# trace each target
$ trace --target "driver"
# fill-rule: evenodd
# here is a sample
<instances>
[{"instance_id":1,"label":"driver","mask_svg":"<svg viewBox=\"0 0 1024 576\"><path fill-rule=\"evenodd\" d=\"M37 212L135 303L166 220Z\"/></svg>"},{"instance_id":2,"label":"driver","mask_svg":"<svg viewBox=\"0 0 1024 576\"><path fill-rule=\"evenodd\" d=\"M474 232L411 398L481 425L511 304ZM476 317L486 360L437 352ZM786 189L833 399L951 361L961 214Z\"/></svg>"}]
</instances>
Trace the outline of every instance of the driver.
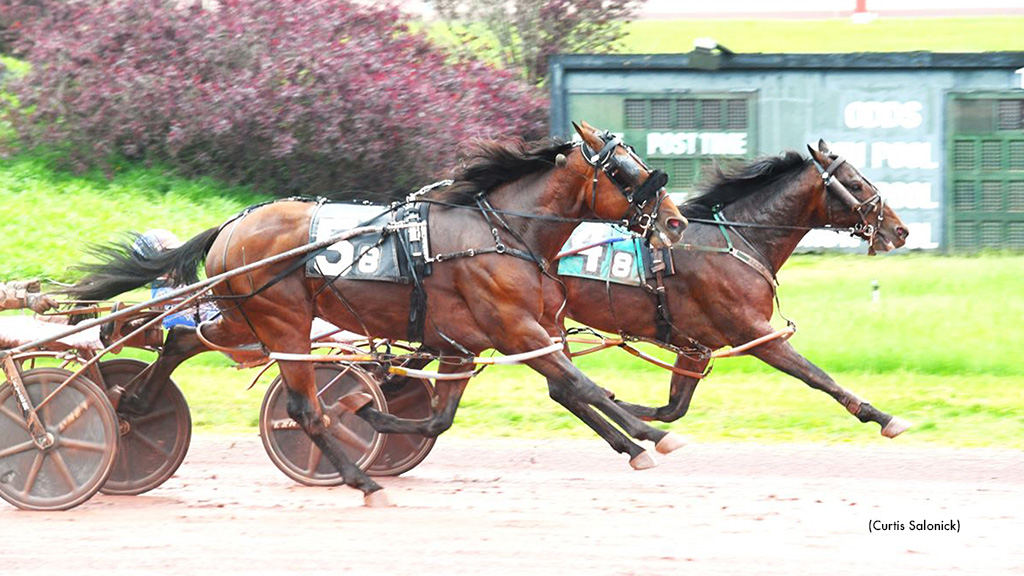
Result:
<instances>
[{"instance_id":1,"label":"driver","mask_svg":"<svg viewBox=\"0 0 1024 576\"><path fill-rule=\"evenodd\" d=\"M174 233L164 229L151 229L137 236L131 249L143 259L150 259L162 252L180 247L182 243ZM163 321L163 328L168 329L176 325L183 325L189 327L195 327L198 322L207 320L217 316L219 312L215 304L211 302L204 302L195 307L188 308L167 316ZM155 299L180 287L172 282L167 276L160 276L151 285L151 297Z\"/></svg>"},{"instance_id":2,"label":"driver","mask_svg":"<svg viewBox=\"0 0 1024 576\"><path fill-rule=\"evenodd\" d=\"M39 314L56 307L58 303L48 295L39 293L40 285L39 279L16 282L0 283L0 310L9 310L27 308Z\"/></svg>"}]
</instances>

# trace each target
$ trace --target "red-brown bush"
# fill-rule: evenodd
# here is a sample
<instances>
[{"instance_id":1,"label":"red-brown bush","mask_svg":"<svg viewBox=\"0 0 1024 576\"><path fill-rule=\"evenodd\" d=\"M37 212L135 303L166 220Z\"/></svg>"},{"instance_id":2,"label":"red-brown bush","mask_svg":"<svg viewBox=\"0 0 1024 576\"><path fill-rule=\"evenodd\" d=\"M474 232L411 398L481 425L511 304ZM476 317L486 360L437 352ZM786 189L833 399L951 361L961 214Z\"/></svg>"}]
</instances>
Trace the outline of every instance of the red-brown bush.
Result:
<instances>
[{"instance_id":1,"label":"red-brown bush","mask_svg":"<svg viewBox=\"0 0 1024 576\"><path fill-rule=\"evenodd\" d=\"M178 7L179 1L135 0L128 2L75 2L36 22L29 57L33 71L9 87L20 99L22 115L14 119L22 141L29 146L43 145L63 149L76 167L94 166L119 156L171 165L186 174L204 174L278 193L326 194L370 190L401 194L447 172L454 160L456 144L471 137L514 134L529 138L546 134L546 99L509 73L478 61L455 60L409 29L394 8L372 8L341 0L223 0L218 11Z\"/></svg>"}]
</instances>

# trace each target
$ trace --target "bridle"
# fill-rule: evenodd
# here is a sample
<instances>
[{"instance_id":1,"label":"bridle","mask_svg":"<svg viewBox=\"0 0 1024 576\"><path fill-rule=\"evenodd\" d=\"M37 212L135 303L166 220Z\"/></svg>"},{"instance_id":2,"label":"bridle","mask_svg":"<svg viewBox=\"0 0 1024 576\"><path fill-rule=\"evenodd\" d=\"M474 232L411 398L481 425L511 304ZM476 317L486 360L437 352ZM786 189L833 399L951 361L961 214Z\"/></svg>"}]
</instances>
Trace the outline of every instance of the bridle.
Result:
<instances>
[{"instance_id":1,"label":"bridle","mask_svg":"<svg viewBox=\"0 0 1024 576\"><path fill-rule=\"evenodd\" d=\"M877 192L869 198L860 202L833 174L846 162L844 157L830 154L831 163L822 170L821 175L824 188L860 217L861 222L854 225L851 234L866 240L871 248L884 221L884 201L875 185L862 176L860 177ZM833 222L830 204L826 201L829 222ZM874 222L869 222L869 215L877 210L877 217Z\"/></svg>"},{"instance_id":2,"label":"bridle","mask_svg":"<svg viewBox=\"0 0 1024 576\"><path fill-rule=\"evenodd\" d=\"M632 207L627 222L629 227L641 230L641 234L645 239L651 234L655 223L657 210L668 197L665 187L668 180L667 174L660 170L651 170L636 153L633 147L623 142L620 137L612 135L608 130L598 134L604 145L596 152L584 142L578 143L585 162L595 168L592 181L591 204L592 209L596 206L598 178L602 172L615 185ZM619 147L623 148L638 166L648 172L648 177L638 186L634 186L626 180L622 163L615 152Z\"/></svg>"}]
</instances>

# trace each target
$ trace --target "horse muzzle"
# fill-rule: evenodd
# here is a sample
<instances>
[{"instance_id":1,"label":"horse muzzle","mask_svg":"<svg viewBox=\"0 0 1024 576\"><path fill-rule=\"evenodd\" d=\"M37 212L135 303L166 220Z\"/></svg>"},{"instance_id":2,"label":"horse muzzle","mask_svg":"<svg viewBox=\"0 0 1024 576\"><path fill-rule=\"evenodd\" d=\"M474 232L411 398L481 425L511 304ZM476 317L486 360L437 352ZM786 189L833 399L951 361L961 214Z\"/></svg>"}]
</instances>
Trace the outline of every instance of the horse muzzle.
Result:
<instances>
[{"instance_id":1,"label":"horse muzzle","mask_svg":"<svg viewBox=\"0 0 1024 576\"><path fill-rule=\"evenodd\" d=\"M904 226L900 225L891 228L887 227L879 229L869 247L869 254L872 255L877 252L889 252L905 245L910 232Z\"/></svg>"}]
</instances>

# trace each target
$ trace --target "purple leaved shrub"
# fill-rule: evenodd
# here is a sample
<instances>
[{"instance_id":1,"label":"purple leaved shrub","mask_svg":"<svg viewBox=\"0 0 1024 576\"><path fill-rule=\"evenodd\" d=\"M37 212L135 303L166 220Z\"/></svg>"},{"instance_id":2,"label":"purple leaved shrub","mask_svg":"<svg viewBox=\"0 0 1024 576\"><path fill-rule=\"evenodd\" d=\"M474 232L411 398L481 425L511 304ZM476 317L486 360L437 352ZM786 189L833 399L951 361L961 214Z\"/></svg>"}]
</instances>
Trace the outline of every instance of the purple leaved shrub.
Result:
<instances>
[{"instance_id":1,"label":"purple leaved shrub","mask_svg":"<svg viewBox=\"0 0 1024 576\"><path fill-rule=\"evenodd\" d=\"M33 21L46 15L48 9L54 5L69 0L0 0L0 54L14 53L14 45L31 46L31 38L26 37L22 34L27 28L31 28Z\"/></svg>"},{"instance_id":2,"label":"purple leaved shrub","mask_svg":"<svg viewBox=\"0 0 1024 576\"><path fill-rule=\"evenodd\" d=\"M118 157L168 165L187 175L208 175L273 193L396 198L451 171L459 143L475 137L518 136L531 139L547 134L547 100L513 74L476 60L456 59L408 28L397 9L364 6L341 0L223 0L216 11L181 6L186 2L157 0L110 2L79 0L64 5L31 24L30 74L8 85L22 106L10 115L24 145L57 148L78 169L104 165Z\"/></svg>"}]
</instances>

